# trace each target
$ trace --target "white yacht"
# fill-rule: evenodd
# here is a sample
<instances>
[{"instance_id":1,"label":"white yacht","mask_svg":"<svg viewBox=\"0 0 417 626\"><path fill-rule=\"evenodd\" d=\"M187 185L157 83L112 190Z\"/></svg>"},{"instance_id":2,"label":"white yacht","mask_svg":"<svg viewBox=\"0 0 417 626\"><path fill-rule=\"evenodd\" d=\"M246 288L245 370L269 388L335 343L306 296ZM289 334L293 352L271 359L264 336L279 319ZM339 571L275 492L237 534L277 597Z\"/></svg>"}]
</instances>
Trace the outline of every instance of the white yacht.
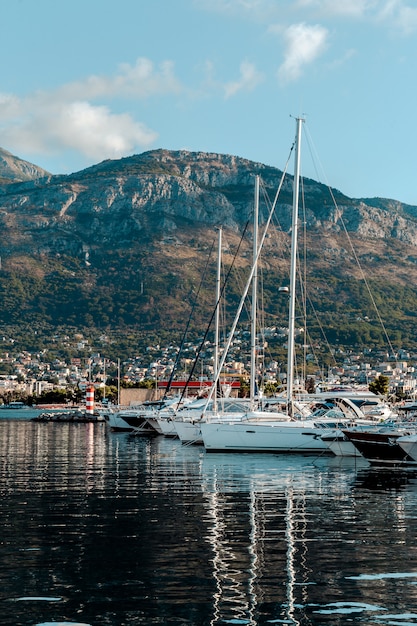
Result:
<instances>
[{"instance_id":1,"label":"white yacht","mask_svg":"<svg viewBox=\"0 0 417 626\"><path fill-rule=\"evenodd\" d=\"M300 154L302 118L296 118L296 136L294 144L294 156L295 166L293 188L293 203L291 237L291 250L289 300L287 383L287 398L285 412L278 411L250 410L237 421L228 420L225 413L202 420L200 425L203 442L207 451L294 452L304 453L329 451L321 436L325 428L337 429L348 425L350 420L337 410L324 408L306 418L304 415L297 415L294 406L295 318L297 259L298 203L300 189ZM254 235L254 260L250 278L256 278L256 267L268 227L275 207L274 203L264 230L264 234L259 244ZM251 355L251 394L253 387L252 382L255 376L254 358L255 350L254 348ZM219 369L222 367L230 342L230 335L228 345L223 354ZM252 328L254 325L256 306L252 310ZM255 333L252 331L253 347L255 348ZM253 288L253 301L256 295L256 288Z\"/></svg>"},{"instance_id":2,"label":"white yacht","mask_svg":"<svg viewBox=\"0 0 417 626\"><path fill-rule=\"evenodd\" d=\"M169 399L144 402L140 405L122 408L108 414L107 422L112 431L119 432L130 432L134 431L138 434L156 434L161 433L157 421L157 417L161 410L169 405L169 404L178 400L171 398Z\"/></svg>"},{"instance_id":3,"label":"white yacht","mask_svg":"<svg viewBox=\"0 0 417 626\"><path fill-rule=\"evenodd\" d=\"M248 412L242 420L233 423L225 420L212 421L206 420L200 426L204 445L207 452L246 452L305 453L330 452L327 445L321 436L326 430L336 430L347 426L351 421L339 411L332 409L319 409L308 417L294 418L290 419L288 415L284 413L257 411Z\"/></svg>"},{"instance_id":4,"label":"white yacht","mask_svg":"<svg viewBox=\"0 0 417 626\"><path fill-rule=\"evenodd\" d=\"M178 437L182 443L192 443L199 444L203 443L201 431L201 425L202 421L218 415L218 411L230 421L234 422L242 420L249 407L249 399L230 398L225 398L217 399L217 403L212 400L208 402L205 398L197 400L184 407L177 412L173 420L173 424ZM218 404L216 409L215 404Z\"/></svg>"}]
</instances>

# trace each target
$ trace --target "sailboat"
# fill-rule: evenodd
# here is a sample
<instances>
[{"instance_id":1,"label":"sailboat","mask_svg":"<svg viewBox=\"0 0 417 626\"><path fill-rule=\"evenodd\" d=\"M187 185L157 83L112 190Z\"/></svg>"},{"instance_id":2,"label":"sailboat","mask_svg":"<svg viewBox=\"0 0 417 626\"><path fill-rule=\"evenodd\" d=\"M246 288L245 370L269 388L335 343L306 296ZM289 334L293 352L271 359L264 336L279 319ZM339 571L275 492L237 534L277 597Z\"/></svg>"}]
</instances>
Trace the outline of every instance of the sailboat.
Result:
<instances>
[{"instance_id":1,"label":"sailboat","mask_svg":"<svg viewBox=\"0 0 417 626\"><path fill-rule=\"evenodd\" d=\"M303 118L296 118L295 157L293 197L290 279L289 323L287 378L287 388L286 411L269 412L264 409L256 410L256 406L244 414L240 420L231 422L225 414L205 418L200 425L203 444L208 452L222 451L287 452L309 453L330 452L326 444L321 437L325 429L340 429L349 425L350 419L337 409L319 410L306 418L300 412L296 413L293 393L295 352L294 347L297 244L301 133ZM261 250L258 246L256 261ZM255 266L252 272L252 278L255 274Z\"/></svg>"}]
</instances>

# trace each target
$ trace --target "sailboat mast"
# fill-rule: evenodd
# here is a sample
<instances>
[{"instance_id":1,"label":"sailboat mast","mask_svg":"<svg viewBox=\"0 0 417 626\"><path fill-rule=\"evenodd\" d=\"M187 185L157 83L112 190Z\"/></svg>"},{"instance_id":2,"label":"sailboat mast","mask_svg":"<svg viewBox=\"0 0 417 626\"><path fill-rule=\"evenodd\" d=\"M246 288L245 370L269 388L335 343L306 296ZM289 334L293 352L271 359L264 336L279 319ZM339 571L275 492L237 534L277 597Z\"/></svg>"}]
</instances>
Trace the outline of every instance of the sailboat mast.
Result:
<instances>
[{"instance_id":1,"label":"sailboat mast","mask_svg":"<svg viewBox=\"0 0 417 626\"><path fill-rule=\"evenodd\" d=\"M258 225L259 203L259 175L256 175L255 180L254 203L253 241L253 264L254 270L252 282L252 295L251 326L251 357L250 380L250 395L251 407L252 411L254 408L256 392L256 375L257 371L256 352L256 337L257 315L257 296L258 282L257 265L258 243Z\"/></svg>"},{"instance_id":2,"label":"sailboat mast","mask_svg":"<svg viewBox=\"0 0 417 626\"><path fill-rule=\"evenodd\" d=\"M293 199L292 220L291 246L290 285L288 347L287 380L287 401L289 413L292 413L292 408L294 377L295 353L294 349L295 337L295 306L296 284L297 248L298 222L299 186L300 170L300 161L301 131L303 120L302 118L296 118L296 131L294 161Z\"/></svg>"},{"instance_id":3,"label":"sailboat mast","mask_svg":"<svg viewBox=\"0 0 417 626\"><path fill-rule=\"evenodd\" d=\"M214 346L214 363L213 374L214 372L213 380L213 384L218 385L219 353L219 344L220 312L220 305L221 283L221 260L222 238L222 228L218 227L218 251L217 264L216 287L215 329ZM215 390L214 397L214 410L217 411L217 390Z\"/></svg>"}]
</instances>

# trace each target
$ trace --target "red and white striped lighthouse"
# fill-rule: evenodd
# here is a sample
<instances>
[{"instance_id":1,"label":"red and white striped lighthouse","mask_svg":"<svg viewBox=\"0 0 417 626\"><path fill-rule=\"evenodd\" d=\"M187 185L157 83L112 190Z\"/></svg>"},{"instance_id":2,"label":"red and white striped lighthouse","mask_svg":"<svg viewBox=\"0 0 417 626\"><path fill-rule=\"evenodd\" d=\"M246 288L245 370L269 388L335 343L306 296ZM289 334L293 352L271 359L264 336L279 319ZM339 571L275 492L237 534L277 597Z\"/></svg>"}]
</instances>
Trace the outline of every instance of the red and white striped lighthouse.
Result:
<instances>
[{"instance_id":1,"label":"red and white striped lighthouse","mask_svg":"<svg viewBox=\"0 0 417 626\"><path fill-rule=\"evenodd\" d=\"M86 388L86 413L91 414L95 413L94 412L94 386L89 384Z\"/></svg>"}]
</instances>

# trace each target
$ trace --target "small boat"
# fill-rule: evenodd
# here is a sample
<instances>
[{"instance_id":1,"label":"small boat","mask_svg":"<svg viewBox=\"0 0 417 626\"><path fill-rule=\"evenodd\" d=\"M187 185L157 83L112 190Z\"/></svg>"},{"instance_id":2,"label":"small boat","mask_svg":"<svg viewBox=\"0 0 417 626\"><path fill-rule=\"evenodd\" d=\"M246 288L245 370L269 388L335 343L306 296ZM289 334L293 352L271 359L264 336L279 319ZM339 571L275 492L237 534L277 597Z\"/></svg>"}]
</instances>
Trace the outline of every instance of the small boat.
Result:
<instances>
[{"instance_id":1,"label":"small boat","mask_svg":"<svg viewBox=\"0 0 417 626\"><path fill-rule=\"evenodd\" d=\"M328 448L335 456L352 457L358 457L362 456L358 449L355 446L339 428L334 430L330 430L321 435L322 440Z\"/></svg>"},{"instance_id":2,"label":"small boat","mask_svg":"<svg viewBox=\"0 0 417 626\"><path fill-rule=\"evenodd\" d=\"M397 440L397 443L411 459L417 463L417 432L412 434L400 436Z\"/></svg>"},{"instance_id":3,"label":"small boat","mask_svg":"<svg viewBox=\"0 0 417 626\"><path fill-rule=\"evenodd\" d=\"M358 414L353 418L352 423L349 427L356 431L367 430L376 430L380 431L382 426L389 428L393 428L397 425L397 415L388 407L381 403L381 406L373 408L362 415ZM338 429L332 431L326 432L322 435L322 439L335 456L354 456L352 457L363 456L358 449L342 430ZM349 402L346 397L345 402Z\"/></svg>"},{"instance_id":4,"label":"small boat","mask_svg":"<svg viewBox=\"0 0 417 626\"><path fill-rule=\"evenodd\" d=\"M177 432L175 428L174 419L175 414L172 408L170 411L162 411L156 418L159 430L163 436L171 438L177 438Z\"/></svg>"},{"instance_id":5,"label":"small boat","mask_svg":"<svg viewBox=\"0 0 417 626\"><path fill-rule=\"evenodd\" d=\"M131 432L140 430L144 434L156 434L155 430L147 421L147 414L150 414L152 410L149 406L145 406L141 405L140 407L133 409L123 409L109 414L107 421L108 425L113 432Z\"/></svg>"},{"instance_id":6,"label":"small boat","mask_svg":"<svg viewBox=\"0 0 417 626\"><path fill-rule=\"evenodd\" d=\"M30 407L23 402L19 401L15 401L6 404L2 404L0 405L0 409L7 410L11 410L9 409L16 410L26 410L30 408Z\"/></svg>"},{"instance_id":7,"label":"small boat","mask_svg":"<svg viewBox=\"0 0 417 626\"><path fill-rule=\"evenodd\" d=\"M407 444L405 448L399 444L398 439L404 440L407 436L412 435L416 436L416 429L397 427L385 427L369 429L347 429L342 431L346 436L354 445L364 458L374 465L399 465L416 463L407 450Z\"/></svg>"},{"instance_id":8,"label":"small boat","mask_svg":"<svg viewBox=\"0 0 417 626\"><path fill-rule=\"evenodd\" d=\"M135 431L135 434L150 434L148 435L163 434L159 426L157 418L162 411L179 400L176 398L166 398L165 400L147 401L137 406L121 409L117 411L109 413L107 419L108 426L115 432L131 432Z\"/></svg>"},{"instance_id":9,"label":"small boat","mask_svg":"<svg viewBox=\"0 0 417 626\"><path fill-rule=\"evenodd\" d=\"M321 438L326 444L331 452L336 456L345 456L355 457L362 456L362 454L343 430L338 429L323 433ZM381 431L381 424L366 420L357 419L348 427L356 432L360 432L362 430L369 431L376 430ZM387 427L395 425L387 423Z\"/></svg>"}]
</instances>

